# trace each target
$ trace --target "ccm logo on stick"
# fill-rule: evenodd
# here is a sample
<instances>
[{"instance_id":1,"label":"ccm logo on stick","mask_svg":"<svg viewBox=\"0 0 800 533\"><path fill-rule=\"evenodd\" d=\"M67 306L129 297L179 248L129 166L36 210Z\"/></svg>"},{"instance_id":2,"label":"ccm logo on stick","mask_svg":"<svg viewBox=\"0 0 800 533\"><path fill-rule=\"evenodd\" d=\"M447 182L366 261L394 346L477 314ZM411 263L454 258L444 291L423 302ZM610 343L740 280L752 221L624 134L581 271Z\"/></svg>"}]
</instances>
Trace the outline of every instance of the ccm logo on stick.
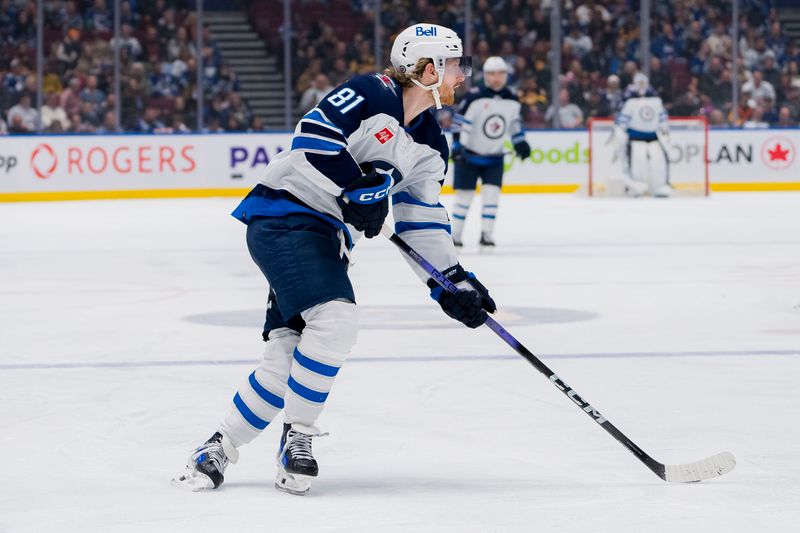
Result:
<instances>
[{"instance_id":1,"label":"ccm logo on stick","mask_svg":"<svg viewBox=\"0 0 800 533\"><path fill-rule=\"evenodd\" d=\"M552 374L549 378L557 388L565 392L570 399L593 417L599 425L607 421L598 411L587 402L586 402L572 389L556 375Z\"/></svg>"}]
</instances>

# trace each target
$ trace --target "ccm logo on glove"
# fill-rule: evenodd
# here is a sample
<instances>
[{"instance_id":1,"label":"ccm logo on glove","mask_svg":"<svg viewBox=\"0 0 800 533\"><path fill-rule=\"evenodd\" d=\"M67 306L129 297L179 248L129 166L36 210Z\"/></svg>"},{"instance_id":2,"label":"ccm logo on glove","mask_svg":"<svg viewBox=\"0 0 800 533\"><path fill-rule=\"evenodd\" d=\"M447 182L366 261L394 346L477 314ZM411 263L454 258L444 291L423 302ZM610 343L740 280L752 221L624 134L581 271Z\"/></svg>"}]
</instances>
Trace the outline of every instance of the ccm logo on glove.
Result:
<instances>
[{"instance_id":1,"label":"ccm logo on glove","mask_svg":"<svg viewBox=\"0 0 800 533\"><path fill-rule=\"evenodd\" d=\"M359 203L370 203L373 201L383 199L389 192L388 186L386 189L375 192L367 192L360 195L357 201ZM351 198L352 202L357 200L353 200L352 195Z\"/></svg>"},{"instance_id":2,"label":"ccm logo on glove","mask_svg":"<svg viewBox=\"0 0 800 533\"><path fill-rule=\"evenodd\" d=\"M378 235L388 213L389 195L393 182L390 175L376 170L371 164L362 164L362 170L365 174L348 185L343 191L342 195L337 200L342 211L343 221L353 226L359 231L363 231L366 238L371 238Z\"/></svg>"}]
</instances>

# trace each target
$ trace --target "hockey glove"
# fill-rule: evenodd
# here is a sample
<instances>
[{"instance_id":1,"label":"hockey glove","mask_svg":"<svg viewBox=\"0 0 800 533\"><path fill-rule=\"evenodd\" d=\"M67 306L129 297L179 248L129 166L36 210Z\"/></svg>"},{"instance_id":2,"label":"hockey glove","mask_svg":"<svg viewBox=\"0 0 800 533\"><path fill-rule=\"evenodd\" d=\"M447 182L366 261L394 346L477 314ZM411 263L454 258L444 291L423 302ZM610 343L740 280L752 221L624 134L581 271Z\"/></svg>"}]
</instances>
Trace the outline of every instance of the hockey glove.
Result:
<instances>
[{"instance_id":1,"label":"hockey glove","mask_svg":"<svg viewBox=\"0 0 800 533\"><path fill-rule=\"evenodd\" d=\"M465 158L463 147L458 141L454 141L451 148L450 153L452 160L457 163L463 163Z\"/></svg>"},{"instance_id":2,"label":"hockey glove","mask_svg":"<svg viewBox=\"0 0 800 533\"><path fill-rule=\"evenodd\" d=\"M516 153L520 159L525 160L529 158L531 154L531 149L529 144L524 140L514 143L514 149Z\"/></svg>"},{"instance_id":3,"label":"hockey glove","mask_svg":"<svg viewBox=\"0 0 800 533\"><path fill-rule=\"evenodd\" d=\"M363 231L366 238L377 237L388 214L389 204L389 192L392 185L392 178L387 174L380 172L369 166L365 175L355 180L345 188L342 194L337 200L341 208L344 222L352 225L359 231Z\"/></svg>"},{"instance_id":4,"label":"hockey glove","mask_svg":"<svg viewBox=\"0 0 800 533\"><path fill-rule=\"evenodd\" d=\"M465 270L458 264L442 273L461 290L456 293L452 293L439 286L433 279L429 279L427 283L431 290L431 297L437 301L447 315L471 328L476 328L483 324L488 317L487 313L493 313L497 309L494 301L489 295L488 289L480 283L472 273Z\"/></svg>"}]
</instances>

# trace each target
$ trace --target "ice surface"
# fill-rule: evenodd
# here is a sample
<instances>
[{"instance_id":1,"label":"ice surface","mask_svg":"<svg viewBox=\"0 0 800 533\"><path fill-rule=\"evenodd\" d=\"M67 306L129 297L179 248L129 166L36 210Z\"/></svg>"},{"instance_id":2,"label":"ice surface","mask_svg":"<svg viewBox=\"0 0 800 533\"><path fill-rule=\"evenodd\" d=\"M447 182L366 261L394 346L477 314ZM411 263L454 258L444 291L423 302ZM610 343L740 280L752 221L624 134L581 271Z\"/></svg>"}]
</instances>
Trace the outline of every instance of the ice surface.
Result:
<instances>
[{"instance_id":1,"label":"ice surface","mask_svg":"<svg viewBox=\"0 0 800 533\"><path fill-rule=\"evenodd\" d=\"M0 532L437 531L789 531L800 523L800 426L796 409L800 399L800 194L736 194L661 201L591 200L566 196L503 196L494 255L478 255L478 217L473 204L462 261L490 288L501 309L497 319L647 452L664 463L685 463L729 449L737 456L737 470L721 478L693 485L668 485L657 478L488 330L469 331L444 317L393 246L380 237L358 245L352 274L364 322L357 347L340 375L319 425L332 435L314 442L322 473L307 498L293 497L273 490L277 426L243 450L221 491L196 494L169 485L193 447L207 438L227 411L232 394L261 357L260 324L267 290L244 245L244 227L228 216L237 199L0 204Z\"/></svg>"}]
</instances>

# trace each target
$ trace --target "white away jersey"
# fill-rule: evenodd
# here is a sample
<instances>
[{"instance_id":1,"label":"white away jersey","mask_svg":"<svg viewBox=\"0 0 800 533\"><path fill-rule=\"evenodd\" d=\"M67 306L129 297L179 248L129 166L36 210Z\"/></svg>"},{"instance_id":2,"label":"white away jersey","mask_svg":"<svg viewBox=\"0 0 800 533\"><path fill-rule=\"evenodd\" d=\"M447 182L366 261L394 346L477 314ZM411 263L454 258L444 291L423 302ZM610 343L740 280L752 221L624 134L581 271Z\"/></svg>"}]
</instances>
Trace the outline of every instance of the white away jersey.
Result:
<instances>
[{"instance_id":1,"label":"white away jersey","mask_svg":"<svg viewBox=\"0 0 800 533\"><path fill-rule=\"evenodd\" d=\"M459 105L454 120L458 134L458 140L464 148L479 155L488 156L502 156L504 151L504 144L509 137L514 144L524 139L520 119L520 113L521 105L514 94L506 87L499 91L495 91L485 86L480 86L471 88Z\"/></svg>"},{"instance_id":2,"label":"white away jersey","mask_svg":"<svg viewBox=\"0 0 800 533\"><path fill-rule=\"evenodd\" d=\"M666 129L668 122L668 117L661 98L654 96L649 97L633 97L626 100L615 121L617 125L628 131L630 139L645 138L656 139L656 132L660 129Z\"/></svg>"},{"instance_id":3,"label":"white away jersey","mask_svg":"<svg viewBox=\"0 0 800 533\"><path fill-rule=\"evenodd\" d=\"M341 210L336 200L350 183L363 176L359 164L369 163L391 175L393 180L391 190L395 231L424 256L438 269L442 270L457 264L457 256L450 233L450 222L446 209L438 202L449 154L447 142L432 112L427 110L416 117L408 127L403 127L404 117L401 86L382 73L355 77L334 90L317 106L304 115L296 126L290 151L284 151L271 161L261 182L269 190L289 193L291 201L280 201L251 192L233 215L245 222L253 215L278 216L288 211L316 212L351 235L356 233L354 227L343 224ZM419 276L425 281L429 276L412 263Z\"/></svg>"}]
</instances>

